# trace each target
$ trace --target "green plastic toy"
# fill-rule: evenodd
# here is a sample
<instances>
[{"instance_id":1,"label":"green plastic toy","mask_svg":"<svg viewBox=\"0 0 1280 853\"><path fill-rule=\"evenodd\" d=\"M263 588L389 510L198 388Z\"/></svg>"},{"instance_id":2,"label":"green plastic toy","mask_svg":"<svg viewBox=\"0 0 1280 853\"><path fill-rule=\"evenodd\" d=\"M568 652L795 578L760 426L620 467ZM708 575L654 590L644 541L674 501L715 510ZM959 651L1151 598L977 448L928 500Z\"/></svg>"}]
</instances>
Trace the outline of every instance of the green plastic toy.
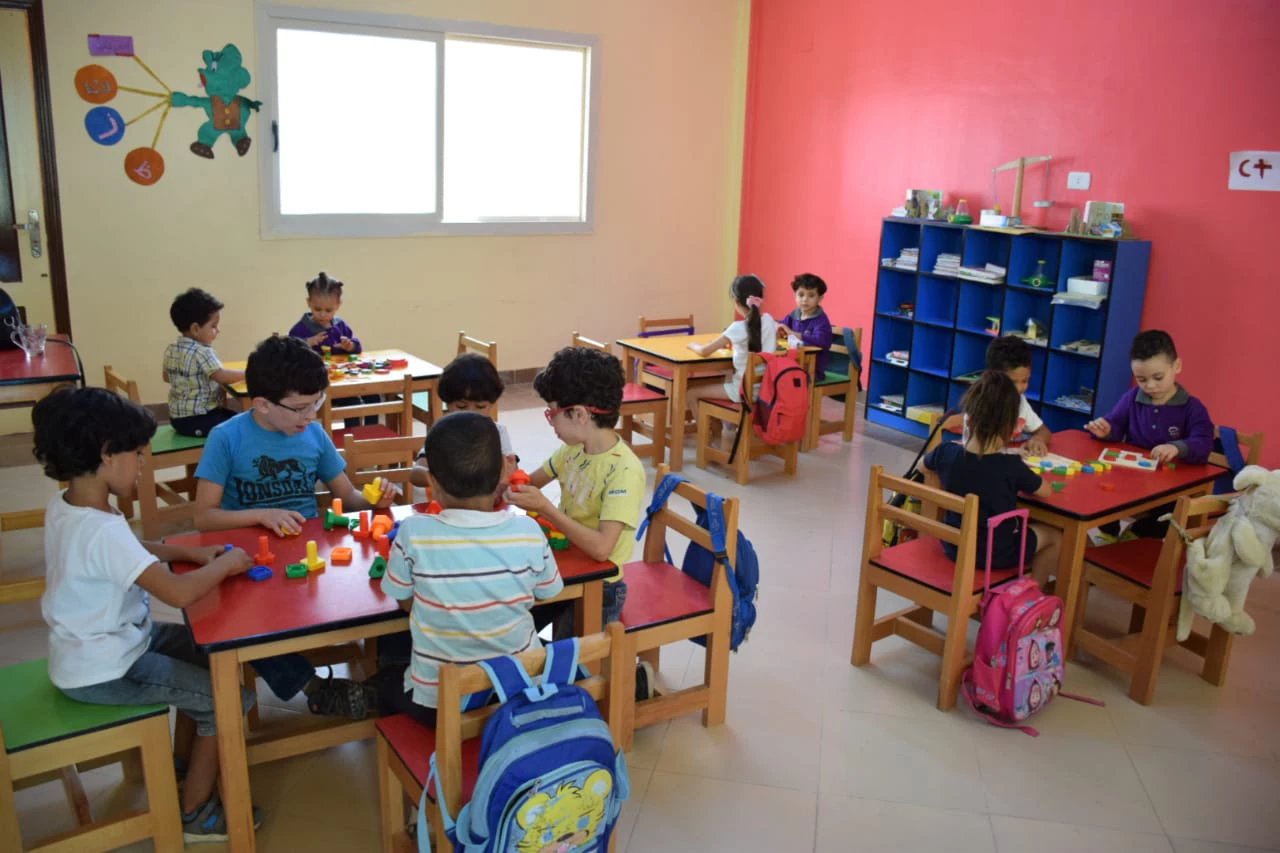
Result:
<instances>
[{"instance_id":1,"label":"green plastic toy","mask_svg":"<svg viewBox=\"0 0 1280 853\"><path fill-rule=\"evenodd\" d=\"M308 574L306 563L296 563L286 565L286 577L291 578L305 578Z\"/></svg>"},{"instance_id":2,"label":"green plastic toy","mask_svg":"<svg viewBox=\"0 0 1280 853\"><path fill-rule=\"evenodd\" d=\"M386 560L380 555L374 558L369 570L369 577L375 579L380 579L385 575L386 567Z\"/></svg>"}]
</instances>

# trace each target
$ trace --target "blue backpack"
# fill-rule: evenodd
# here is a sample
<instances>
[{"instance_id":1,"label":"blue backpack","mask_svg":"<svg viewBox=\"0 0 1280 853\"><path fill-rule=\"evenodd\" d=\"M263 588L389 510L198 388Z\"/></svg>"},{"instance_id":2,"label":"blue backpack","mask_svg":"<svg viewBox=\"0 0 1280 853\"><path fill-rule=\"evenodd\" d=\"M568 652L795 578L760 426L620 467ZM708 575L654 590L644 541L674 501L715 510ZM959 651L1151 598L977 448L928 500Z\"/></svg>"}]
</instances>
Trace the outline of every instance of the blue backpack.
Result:
<instances>
[{"instance_id":1,"label":"blue backpack","mask_svg":"<svg viewBox=\"0 0 1280 853\"><path fill-rule=\"evenodd\" d=\"M709 531L714 551L710 551L695 542L689 542L681 567L682 571L705 586L710 586L715 563L719 562L724 565L733 600L730 647L733 652L746 640L757 616L755 601L758 595L759 571L758 559L753 546L740 530L737 535L737 566L731 566L727 557L723 497L707 492L707 510L695 506L697 525ZM636 536L637 541L643 536L652 517L665 506L677 484L688 481L678 474L668 473L655 488L652 500ZM698 637L693 641L705 647L705 637ZM668 547L665 557L669 563L673 563Z\"/></svg>"},{"instance_id":2,"label":"blue backpack","mask_svg":"<svg viewBox=\"0 0 1280 853\"><path fill-rule=\"evenodd\" d=\"M1218 425L1219 438L1215 439L1216 450L1220 449L1226 457L1230 471L1216 479L1213 491L1215 495L1228 493L1234 491L1234 478L1245 466L1245 461L1240 449L1237 430L1231 427Z\"/></svg>"},{"instance_id":3,"label":"blue backpack","mask_svg":"<svg viewBox=\"0 0 1280 853\"><path fill-rule=\"evenodd\" d=\"M417 831L420 853L430 852L430 836L426 822L426 791L434 781L445 831L460 853L507 853L544 849L559 841L559 849L582 853L606 851L623 803L629 795L629 780L623 754L618 751L591 695L573 682L578 674L578 639L566 639L547 646L545 669L537 686L514 657L493 658L478 664L486 670L502 706L489 718L482 735L479 774L470 802L460 810L455 823L443 798L434 753L430 761L430 774L419 805Z\"/></svg>"}]
</instances>

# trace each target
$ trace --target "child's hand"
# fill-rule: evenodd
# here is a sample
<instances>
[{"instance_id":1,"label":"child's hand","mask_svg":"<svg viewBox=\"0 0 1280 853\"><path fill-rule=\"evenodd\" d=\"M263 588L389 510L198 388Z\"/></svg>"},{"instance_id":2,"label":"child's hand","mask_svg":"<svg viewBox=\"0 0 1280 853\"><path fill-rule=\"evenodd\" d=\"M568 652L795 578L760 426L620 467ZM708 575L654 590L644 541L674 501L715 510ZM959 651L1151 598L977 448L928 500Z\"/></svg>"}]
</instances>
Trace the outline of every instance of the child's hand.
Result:
<instances>
[{"instance_id":1,"label":"child's hand","mask_svg":"<svg viewBox=\"0 0 1280 853\"><path fill-rule=\"evenodd\" d=\"M504 496L507 502L527 511L544 513L549 509L553 508L551 503L539 488L529 485L523 485L516 487L509 487Z\"/></svg>"},{"instance_id":2,"label":"child's hand","mask_svg":"<svg viewBox=\"0 0 1280 853\"><path fill-rule=\"evenodd\" d=\"M209 545L207 546L194 546L187 549L187 554L183 557L181 561L194 563L201 566L206 565L212 562L223 554L225 550L224 545Z\"/></svg>"},{"instance_id":3,"label":"child's hand","mask_svg":"<svg viewBox=\"0 0 1280 853\"><path fill-rule=\"evenodd\" d=\"M701 345L695 343L691 343L687 345L690 350L694 352L700 356L705 356L706 353Z\"/></svg>"},{"instance_id":4,"label":"child's hand","mask_svg":"<svg viewBox=\"0 0 1280 853\"><path fill-rule=\"evenodd\" d=\"M1160 444L1151 449L1151 457L1160 463L1167 463L1177 459L1179 455L1178 448L1172 444Z\"/></svg>"},{"instance_id":5,"label":"child's hand","mask_svg":"<svg viewBox=\"0 0 1280 853\"><path fill-rule=\"evenodd\" d=\"M1085 426L1086 431L1098 438L1103 439L1107 438L1111 432L1111 426L1105 418L1097 418L1087 423Z\"/></svg>"},{"instance_id":6,"label":"child's hand","mask_svg":"<svg viewBox=\"0 0 1280 853\"><path fill-rule=\"evenodd\" d=\"M1034 437L1029 439L1022 445L1027 455L1038 456L1042 456L1048 453L1048 445L1042 440Z\"/></svg>"},{"instance_id":7,"label":"child's hand","mask_svg":"<svg viewBox=\"0 0 1280 853\"><path fill-rule=\"evenodd\" d=\"M323 331L306 339L308 344L313 347L320 345L327 337L329 332Z\"/></svg>"},{"instance_id":8,"label":"child's hand","mask_svg":"<svg viewBox=\"0 0 1280 853\"><path fill-rule=\"evenodd\" d=\"M241 548L234 548L217 557L214 562L227 567L227 576L243 573L253 566L254 562L245 550ZM221 546L215 546L220 551L222 550Z\"/></svg>"},{"instance_id":9,"label":"child's hand","mask_svg":"<svg viewBox=\"0 0 1280 853\"><path fill-rule=\"evenodd\" d=\"M385 479L383 479L383 486L380 498L375 505L376 508L389 508L402 492L398 484Z\"/></svg>"},{"instance_id":10,"label":"child's hand","mask_svg":"<svg viewBox=\"0 0 1280 853\"><path fill-rule=\"evenodd\" d=\"M301 532L302 524L305 519L299 512L291 510L275 509L259 510L258 517L258 524L270 530L278 536L294 535Z\"/></svg>"},{"instance_id":11,"label":"child's hand","mask_svg":"<svg viewBox=\"0 0 1280 853\"><path fill-rule=\"evenodd\" d=\"M349 338L343 335L338 342L337 347L349 353L353 351L355 347L354 342Z\"/></svg>"}]
</instances>

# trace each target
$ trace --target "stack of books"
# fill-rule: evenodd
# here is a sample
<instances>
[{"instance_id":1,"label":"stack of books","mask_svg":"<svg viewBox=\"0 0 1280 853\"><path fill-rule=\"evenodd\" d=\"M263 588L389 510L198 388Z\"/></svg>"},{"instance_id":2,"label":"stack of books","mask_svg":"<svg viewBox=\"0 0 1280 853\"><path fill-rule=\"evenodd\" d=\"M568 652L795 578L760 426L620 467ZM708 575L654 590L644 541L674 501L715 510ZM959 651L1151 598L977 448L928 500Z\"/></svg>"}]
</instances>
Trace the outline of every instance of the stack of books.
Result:
<instances>
[{"instance_id":1,"label":"stack of books","mask_svg":"<svg viewBox=\"0 0 1280 853\"><path fill-rule=\"evenodd\" d=\"M891 363L900 366L908 366L910 355L909 351L897 350L899 351L891 351L886 354L886 360Z\"/></svg>"},{"instance_id":2,"label":"stack of books","mask_svg":"<svg viewBox=\"0 0 1280 853\"><path fill-rule=\"evenodd\" d=\"M881 395L881 407L895 412L899 414L903 413L904 399L904 395Z\"/></svg>"},{"instance_id":3,"label":"stack of books","mask_svg":"<svg viewBox=\"0 0 1280 853\"><path fill-rule=\"evenodd\" d=\"M961 278L991 284L1002 284L1005 280L1008 269L995 264L989 263L982 267L973 267L963 266L959 267L957 275Z\"/></svg>"},{"instance_id":4,"label":"stack of books","mask_svg":"<svg viewBox=\"0 0 1280 853\"><path fill-rule=\"evenodd\" d=\"M959 255L953 254L942 253L938 255L934 271L935 275L941 275L951 277L956 277L959 272L961 259Z\"/></svg>"},{"instance_id":5,"label":"stack of books","mask_svg":"<svg viewBox=\"0 0 1280 853\"><path fill-rule=\"evenodd\" d=\"M881 260L884 266L911 271L918 270L919 248L904 248L897 259L887 258Z\"/></svg>"}]
</instances>

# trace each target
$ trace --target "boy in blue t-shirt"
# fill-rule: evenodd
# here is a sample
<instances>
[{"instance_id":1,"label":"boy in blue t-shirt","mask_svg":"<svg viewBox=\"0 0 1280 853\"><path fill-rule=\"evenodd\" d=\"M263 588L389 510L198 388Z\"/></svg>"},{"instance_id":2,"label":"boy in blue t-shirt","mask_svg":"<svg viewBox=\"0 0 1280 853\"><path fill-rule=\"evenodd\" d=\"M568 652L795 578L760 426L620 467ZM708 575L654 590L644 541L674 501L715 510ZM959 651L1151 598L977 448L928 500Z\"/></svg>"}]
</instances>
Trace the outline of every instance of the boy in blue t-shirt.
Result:
<instances>
[{"instance_id":1,"label":"boy in blue t-shirt","mask_svg":"<svg viewBox=\"0 0 1280 853\"><path fill-rule=\"evenodd\" d=\"M315 420L324 399L329 377L323 360L300 339L275 336L262 341L248 359L245 378L253 407L212 429L197 469L195 527L204 531L259 525L279 535L298 533L304 520L317 517L316 482L323 481L349 512L374 508L351 483L326 427ZM346 679L318 678L312 665L299 653L254 661L255 668L277 696L286 701L303 690L314 713L364 719L375 700L359 683ZM390 506L400 490L389 483L377 506Z\"/></svg>"}]
</instances>

